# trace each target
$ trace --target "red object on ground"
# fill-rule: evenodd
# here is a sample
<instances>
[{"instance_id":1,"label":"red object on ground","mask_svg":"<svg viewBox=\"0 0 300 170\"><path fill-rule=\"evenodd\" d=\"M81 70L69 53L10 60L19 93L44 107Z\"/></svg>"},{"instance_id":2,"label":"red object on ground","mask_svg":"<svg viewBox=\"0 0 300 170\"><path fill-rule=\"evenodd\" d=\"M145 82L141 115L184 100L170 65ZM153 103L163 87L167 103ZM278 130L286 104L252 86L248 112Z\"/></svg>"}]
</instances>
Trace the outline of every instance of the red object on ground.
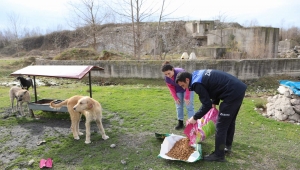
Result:
<instances>
[{"instance_id":1,"label":"red object on ground","mask_svg":"<svg viewBox=\"0 0 300 170\"><path fill-rule=\"evenodd\" d=\"M48 160L42 159L40 161L39 167L42 169L43 168L52 168L53 162L51 158L46 159Z\"/></svg>"},{"instance_id":2,"label":"red object on ground","mask_svg":"<svg viewBox=\"0 0 300 170\"><path fill-rule=\"evenodd\" d=\"M52 166L53 162L51 158L48 158L46 162L46 167L48 168L52 168Z\"/></svg>"},{"instance_id":3,"label":"red object on ground","mask_svg":"<svg viewBox=\"0 0 300 170\"><path fill-rule=\"evenodd\" d=\"M46 160L45 159L41 159L40 162L39 167L42 168L46 167Z\"/></svg>"}]
</instances>

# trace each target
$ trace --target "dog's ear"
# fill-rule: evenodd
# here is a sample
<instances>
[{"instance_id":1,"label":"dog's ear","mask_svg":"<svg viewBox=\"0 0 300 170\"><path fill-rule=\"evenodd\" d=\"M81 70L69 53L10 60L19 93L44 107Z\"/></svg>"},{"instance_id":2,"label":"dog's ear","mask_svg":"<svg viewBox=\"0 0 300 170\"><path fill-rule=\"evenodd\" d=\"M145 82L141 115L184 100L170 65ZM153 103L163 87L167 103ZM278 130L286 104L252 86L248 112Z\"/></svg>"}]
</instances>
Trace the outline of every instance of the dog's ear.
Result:
<instances>
[{"instance_id":1,"label":"dog's ear","mask_svg":"<svg viewBox=\"0 0 300 170\"><path fill-rule=\"evenodd\" d=\"M93 108L93 102L90 98L87 100L88 108L91 109Z\"/></svg>"}]
</instances>

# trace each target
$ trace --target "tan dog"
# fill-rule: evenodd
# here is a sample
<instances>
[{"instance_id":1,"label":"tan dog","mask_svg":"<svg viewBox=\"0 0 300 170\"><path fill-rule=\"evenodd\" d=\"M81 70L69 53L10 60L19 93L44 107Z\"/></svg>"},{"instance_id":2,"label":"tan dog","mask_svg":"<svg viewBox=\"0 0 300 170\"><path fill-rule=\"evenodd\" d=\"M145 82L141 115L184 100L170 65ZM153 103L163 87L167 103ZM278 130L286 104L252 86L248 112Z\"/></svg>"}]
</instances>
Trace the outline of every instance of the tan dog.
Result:
<instances>
[{"instance_id":1,"label":"tan dog","mask_svg":"<svg viewBox=\"0 0 300 170\"><path fill-rule=\"evenodd\" d=\"M79 125L82 113L83 114L84 114L86 118L86 124L85 122L86 130L86 138L85 143L87 144L91 143L90 136L91 132L90 131L90 122L94 120L96 121L98 127L103 139L105 140L109 138L105 133L105 131L102 124L102 108L99 102L87 96L79 96L77 95L67 99L60 103L56 104L52 100L50 103L50 107L58 109L63 106L66 105L71 119L71 128L73 135L74 139L79 140L79 135L83 135L83 133L79 132Z\"/></svg>"},{"instance_id":2,"label":"tan dog","mask_svg":"<svg viewBox=\"0 0 300 170\"><path fill-rule=\"evenodd\" d=\"M25 116L24 111L22 107L22 106L24 102L27 103L28 111L29 113L30 111L28 105L28 104L30 101L30 95L28 90L25 90L16 86L12 86L9 92L9 93L11 104L12 112L14 112L14 100L15 98L17 102L16 107L17 107L17 111L19 111L22 116Z\"/></svg>"}]
</instances>

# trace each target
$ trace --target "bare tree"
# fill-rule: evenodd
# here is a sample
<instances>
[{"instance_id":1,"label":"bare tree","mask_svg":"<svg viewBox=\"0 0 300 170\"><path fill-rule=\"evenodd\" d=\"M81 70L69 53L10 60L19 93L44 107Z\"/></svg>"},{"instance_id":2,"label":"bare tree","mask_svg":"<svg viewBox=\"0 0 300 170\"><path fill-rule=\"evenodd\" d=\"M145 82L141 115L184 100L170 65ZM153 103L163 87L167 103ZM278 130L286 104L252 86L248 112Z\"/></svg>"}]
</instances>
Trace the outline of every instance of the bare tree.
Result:
<instances>
[{"instance_id":1,"label":"bare tree","mask_svg":"<svg viewBox=\"0 0 300 170\"><path fill-rule=\"evenodd\" d=\"M95 0L80 0L79 3L74 3L70 0L69 4L71 8L71 13L75 17L71 18L70 24L74 29L82 28L83 31L85 35L86 35L92 39L91 43L93 48L96 50L97 46L97 38L99 35L99 28L104 21L108 18L109 14L99 3L99 1Z\"/></svg>"},{"instance_id":2,"label":"bare tree","mask_svg":"<svg viewBox=\"0 0 300 170\"><path fill-rule=\"evenodd\" d=\"M158 22L156 35L155 38L154 53L153 55L156 56L157 52L157 48L162 47L162 43L163 42L159 41L159 35L161 32L161 23L163 19L169 15L172 15L170 14L176 11L174 11L165 15L164 14L166 8L165 5L166 0L163 0L162 2L159 18ZM159 57L162 61L163 57L162 59L162 53L163 49L161 48L160 48L159 53Z\"/></svg>"},{"instance_id":3,"label":"bare tree","mask_svg":"<svg viewBox=\"0 0 300 170\"><path fill-rule=\"evenodd\" d=\"M131 0L131 15L133 27L134 41L135 55L138 60L141 58L141 50L142 44L141 33L142 35L141 28L141 22L145 19L153 15L153 7L147 7L144 11L142 7L145 5L145 0Z\"/></svg>"},{"instance_id":4,"label":"bare tree","mask_svg":"<svg viewBox=\"0 0 300 170\"><path fill-rule=\"evenodd\" d=\"M133 37L133 41L134 55L138 54L137 53L137 44L135 34L136 36L135 31L136 33L135 28L135 20L134 13L133 9L134 11L133 7L133 3L132 0L130 2L131 11L131 15L132 29L133 35L132 33Z\"/></svg>"},{"instance_id":5,"label":"bare tree","mask_svg":"<svg viewBox=\"0 0 300 170\"><path fill-rule=\"evenodd\" d=\"M250 22L248 27L255 27L259 26L259 21L258 23L257 19L252 19Z\"/></svg>"},{"instance_id":6,"label":"bare tree","mask_svg":"<svg viewBox=\"0 0 300 170\"><path fill-rule=\"evenodd\" d=\"M163 0L162 3L162 4L159 17L157 28L157 32L155 38L154 53L153 55L156 56L157 53L156 53L158 46L158 39L161 27L160 26L161 22L163 18L163 13L165 9L164 10L165 6L165 0ZM160 49L160 59L162 59L161 54L162 49L161 51Z\"/></svg>"},{"instance_id":7,"label":"bare tree","mask_svg":"<svg viewBox=\"0 0 300 170\"><path fill-rule=\"evenodd\" d=\"M283 39L283 33L285 20L283 18L281 21L281 25L280 32L279 41L282 41Z\"/></svg>"},{"instance_id":8,"label":"bare tree","mask_svg":"<svg viewBox=\"0 0 300 170\"><path fill-rule=\"evenodd\" d=\"M0 31L0 48L1 48L5 47L8 42L7 39L2 31Z\"/></svg>"},{"instance_id":9,"label":"bare tree","mask_svg":"<svg viewBox=\"0 0 300 170\"><path fill-rule=\"evenodd\" d=\"M288 28L283 28L283 25L280 31L280 33L283 41L284 40L289 39L294 41L298 43L299 45L300 43L300 28L293 26L292 26Z\"/></svg>"},{"instance_id":10,"label":"bare tree","mask_svg":"<svg viewBox=\"0 0 300 170\"><path fill-rule=\"evenodd\" d=\"M126 20L131 22L132 26L132 34L133 40L132 44L133 48L134 58L139 59L141 58L141 51L143 39L142 38L143 30L142 26L142 22L145 22L148 18L149 20L157 10L155 7L155 2L143 0L129 0L131 1L125 0L121 0L116 1L109 1L112 3L107 3L107 4L111 9L112 10L120 16L120 20L125 18Z\"/></svg>"},{"instance_id":11,"label":"bare tree","mask_svg":"<svg viewBox=\"0 0 300 170\"><path fill-rule=\"evenodd\" d=\"M22 20L19 15L16 14L12 12L13 13L8 14L8 17L9 25L7 29L7 33L10 32L12 36L12 41L16 49L17 54L19 57L19 51L20 49L19 44L19 40L21 37L21 31L23 30L22 25Z\"/></svg>"},{"instance_id":12,"label":"bare tree","mask_svg":"<svg viewBox=\"0 0 300 170\"><path fill-rule=\"evenodd\" d=\"M287 38L292 40L296 41L297 37L299 37L300 33L300 29L294 26L289 28L288 28L286 32L287 36Z\"/></svg>"},{"instance_id":13,"label":"bare tree","mask_svg":"<svg viewBox=\"0 0 300 170\"><path fill-rule=\"evenodd\" d=\"M214 34L216 36L220 38L220 44L222 48L224 45L223 40L225 36L229 36L228 35L224 33L224 30L229 27L228 23L226 23L227 21L227 15L224 14L226 13L220 13L219 11L219 15L215 17L215 30L219 30L219 34L210 33L210 34Z\"/></svg>"},{"instance_id":14,"label":"bare tree","mask_svg":"<svg viewBox=\"0 0 300 170\"><path fill-rule=\"evenodd\" d=\"M167 0L159 1L135 0L130 0L130 2L126 0L121 1L115 1L113 5L109 5L112 10L123 18L127 18L127 20L131 22L132 26L132 37L133 39L132 44L133 48L134 58L139 59L141 56L142 44L145 40L142 38L151 35L142 35L144 34L143 30L145 29L143 22L151 20L155 20L158 11L159 12L158 23L156 27L156 31L151 34L154 38L154 43L153 54L155 57L158 53L162 60L162 51L163 43L161 37L161 22L178 9L176 9L166 14L166 10L167 6L171 4L172 0L167 3Z\"/></svg>"},{"instance_id":15,"label":"bare tree","mask_svg":"<svg viewBox=\"0 0 300 170\"><path fill-rule=\"evenodd\" d=\"M155 57L158 53L160 59L163 60L165 57L168 51L169 50L165 49L167 46L167 42L165 41L164 43L164 38L163 40L161 25L162 21L169 19L171 18L167 18L179 9L179 7L172 10L168 13L166 13L166 10L173 1L171 1L167 2L167 0L163 0L159 6L160 6L160 11L158 20L157 29L155 37L154 50L153 54ZM164 51L164 56L162 56L162 54ZM173 20L177 18L172 18Z\"/></svg>"}]
</instances>

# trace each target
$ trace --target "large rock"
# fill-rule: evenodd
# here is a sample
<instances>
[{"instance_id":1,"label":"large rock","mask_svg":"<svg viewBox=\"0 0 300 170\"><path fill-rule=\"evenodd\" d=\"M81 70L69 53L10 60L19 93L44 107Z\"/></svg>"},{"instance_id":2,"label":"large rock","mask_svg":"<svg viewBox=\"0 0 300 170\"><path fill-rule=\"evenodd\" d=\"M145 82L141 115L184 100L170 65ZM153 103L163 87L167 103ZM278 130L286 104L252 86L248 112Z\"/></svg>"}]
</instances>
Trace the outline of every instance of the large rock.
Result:
<instances>
[{"instance_id":1,"label":"large rock","mask_svg":"<svg viewBox=\"0 0 300 170\"><path fill-rule=\"evenodd\" d=\"M278 95L276 95L272 97L268 97L267 99L268 103L275 103L276 99L277 101Z\"/></svg>"},{"instance_id":2,"label":"large rock","mask_svg":"<svg viewBox=\"0 0 300 170\"><path fill-rule=\"evenodd\" d=\"M286 115L294 115L295 113L295 112L292 106L281 106L282 110L282 113Z\"/></svg>"},{"instance_id":3,"label":"large rock","mask_svg":"<svg viewBox=\"0 0 300 170\"><path fill-rule=\"evenodd\" d=\"M292 92L287 88L283 86L279 86L278 90L280 94L278 94L272 97L268 97L267 99L268 103L266 104L267 110L266 108L267 112L264 116L269 117L276 119L276 120L294 122L300 122L300 96L295 95L289 92Z\"/></svg>"},{"instance_id":4,"label":"large rock","mask_svg":"<svg viewBox=\"0 0 300 170\"><path fill-rule=\"evenodd\" d=\"M290 120L293 120L297 122L300 122L300 115L296 113L297 114L292 115L288 117Z\"/></svg>"},{"instance_id":5,"label":"large rock","mask_svg":"<svg viewBox=\"0 0 300 170\"><path fill-rule=\"evenodd\" d=\"M293 108L296 113L300 114L300 105L294 105Z\"/></svg>"},{"instance_id":6,"label":"large rock","mask_svg":"<svg viewBox=\"0 0 300 170\"><path fill-rule=\"evenodd\" d=\"M291 104L294 105L300 105L300 100L295 98L294 98L290 100Z\"/></svg>"},{"instance_id":7,"label":"large rock","mask_svg":"<svg viewBox=\"0 0 300 170\"><path fill-rule=\"evenodd\" d=\"M267 115L270 116L274 116L275 112L275 108L273 103L268 103L266 104L267 110Z\"/></svg>"},{"instance_id":8,"label":"large rock","mask_svg":"<svg viewBox=\"0 0 300 170\"><path fill-rule=\"evenodd\" d=\"M280 111L279 110L275 110L275 118L282 121L287 119L288 117L288 116L284 114Z\"/></svg>"}]
</instances>

